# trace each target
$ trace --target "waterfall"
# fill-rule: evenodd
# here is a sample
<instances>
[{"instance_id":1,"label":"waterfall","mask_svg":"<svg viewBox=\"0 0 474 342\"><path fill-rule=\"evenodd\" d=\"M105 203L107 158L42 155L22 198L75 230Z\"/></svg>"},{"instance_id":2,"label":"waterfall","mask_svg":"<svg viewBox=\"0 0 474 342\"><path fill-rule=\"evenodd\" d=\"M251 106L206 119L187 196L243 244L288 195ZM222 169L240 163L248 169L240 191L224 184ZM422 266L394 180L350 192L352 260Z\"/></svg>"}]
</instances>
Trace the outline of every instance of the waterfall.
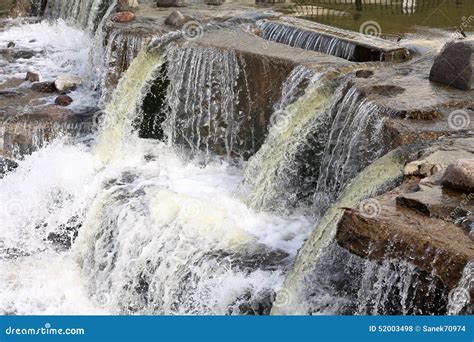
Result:
<instances>
[{"instance_id":1,"label":"waterfall","mask_svg":"<svg viewBox=\"0 0 474 342\"><path fill-rule=\"evenodd\" d=\"M93 58L93 63L96 67L97 71L101 74L100 80L101 92L101 102L104 104L110 102L110 97L113 89L116 83L120 78L124 70L129 67L134 58L136 57L145 45L145 39L138 35L133 35L127 34L118 30L113 30L106 40L104 30L98 30L94 40L96 44L97 49L94 53ZM106 46L102 46L104 41L107 42Z\"/></svg>"},{"instance_id":2,"label":"waterfall","mask_svg":"<svg viewBox=\"0 0 474 342\"><path fill-rule=\"evenodd\" d=\"M49 14L61 18L55 25L33 24L30 31L12 29L0 37L5 46L13 35L17 44L37 44L54 63L44 63L43 57L32 59L50 80L62 71L86 75L86 61L91 61L98 77L89 76L92 84L106 86L109 79L121 77L114 91L103 93L104 110L94 119L94 134L84 138L70 121L58 124L16 121L14 131L5 126L0 129L0 137L27 132L36 151L19 161L15 170L0 173L0 279L0 314L238 314L389 313L393 298L400 298L399 312L410 314L419 290L413 287L419 276L412 264L391 259L378 264L351 254L334 243L334 235L344 207L352 207L361 200L381 193L399 184L410 147L387 153L382 108L371 102L348 80L352 75L341 75L337 78L289 63L274 71L285 82L251 84L266 73L250 74L276 62L265 55L265 62L246 67L259 58L246 56L242 51L183 41L181 31L158 37L150 48L144 48L146 38L130 37L119 31L111 31L104 47L102 26L116 3L105 0L50 1ZM295 31L267 22L258 22L265 38L350 59L355 49L350 43ZM460 280L457 291L450 295L448 309L453 315L462 311L460 296L471 290L472 264ZM158 139L151 139L140 131L147 115L151 115L163 133ZM77 101L96 104L96 95L88 97L80 89L70 93ZM71 130L82 137L62 137L46 145L48 135ZM90 39L94 30L98 55L89 55ZM65 21L84 28L89 34L78 35ZM121 70L117 58L127 59L127 71ZM12 64L6 67L19 74L20 66ZM68 37L78 38L70 48ZM275 91L260 97L262 89ZM266 96L264 103L251 103ZM160 99L146 103L153 95ZM117 68L103 71L112 64Z\"/></svg>"},{"instance_id":3,"label":"waterfall","mask_svg":"<svg viewBox=\"0 0 474 342\"><path fill-rule=\"evenodd\" d=\"M191 45L186 47L169 47L168 52L168 76L170 83L167 99L170 110L165 126L165 131L170 142L183 141L194 152L204 150L207 157L218 146L224 147L227 158L231 156L237 143L237 135L243 115L236 110L240 99L237 87L237 79L241 70L234 51L195 46Z\"/></svg>"},{"instance_id":4,"label":"waterfall","mask_svg":"<svg viewBox=\"0 0 474 342\"><path fill-rule=\"evenodd\" d=\"M54 0L52 1L48 1L47 10L47 14L56 18L61 18L65 20L70 21L80 26L90 32L93 32L97 27L102 18L107 11L111 4L113 7L117 2L110 0L69 0L65 1L61 0Z\"/></svg>"},{"instance_id":5,"label":"waterfall","mask_svg":"<svg viewBox=\"0 0 474 342\"><path fill-rule=\"evenodd\" d=\"M354 60L354 53L356 46L354 43L348 42L336 37L328 37L315 32L298 29L293 27L277 23L266 21L258 21L257 25L262 32L263 38L279 43L287 44L291 46L308 50L316 51L332 55L350 60Z\"/></svg>"},{"instance_id":6,"label":"waterfall","mask_svg":"<svg viewBox=\"0 0 474 342\"><path fill-rule=\"evenodd\" d=\"M301 205L310 205L314 216L318 218L338 197L348 182L361 170L386 152L386 146L383 142L383 118L379 115L381 109L367 100L353 87L344 83L333 93L330 86L323 80L315 82L307 89L305 94L283 112L275 112L272 122L276 122L263 146L249 162L245 178L247 187L250 192L248 201L254 208L279 211Z\"/></svg>"},{"instance_id":7,"label":"waterfall","mask_svg":"<svg viewBox=\"0 0 474 342\"><path fill-rule=\"evenodd\" d=\"M106 109L96 149L96 155L105 167L101 174L103 189L97 193L73 247L73 254L89 280L89 293L100 308L112 312L154 314L269 314L275 291L282 285L284 277L296 255L297 250L309 233L310 221L304 216L279 216L267 213L257 213L236 196L238 187L242 180L242 170L219 159L208 161L204 167L187 159L187 155L194 155L197 145L190 144L191 150L182 155L173 144L173 138L185 128L194 127L191 122L180 125L178 114L192 110L207 119L206 115L221 114L221 119L229 128L234 120L231 99L236 98L232 90L235 85L232 70L236 66L235 55L210 49L169 46L166 52L169 87L167 98L170 111L164 127L170 129L168 142L138 139L132 122L141 116L140 105L165 58L146 49L140 53L123 76ZM227 147L232 146L232 135L226 133ZM217 111L205 111L209 101ZM210 96L212 88L219 96L213 100ZM180 72L174 69L182 66L190 68Z\"/></svg>"},{"instance_id":8,"label":"waterfall","mask_svg":"<svg viewBox=\"0 0 474 342\"><path fill-rule=\"evenodd\" d=\"M325 213L300 251L295 264L285 280L285 284L281 291L290 299L284 304L272 309L272 314L299 314L318 313L319 307L311 305L310 298L316 296L323 297L329 294L318 289L317 264L324 250L334 238L337 225L343 213L342 208L355 206L362 199L372 197L393 187L402 179L402 171L408 151L397 149L380 158L366 168L351 181L339 198ZM336 259L330 259L329 263L333 264Z\"/></svg>"},{"instance_id":9,"label":"waterfall","mask_svg":"<svg viewBox=\"0 0 474 342\"><path fill-rule=\"evenodd\" d=\"M148 91L151 83L157 75L157 73L163 61L160 53L148 53L144 48L133 61L128 70L126 76L121 79L104 113L103 120L100 125L101 130L96 149L96 154L103 164L112 161L125 148L129 148L133 143L132 125L134 120L139 116L142 102Z\"/></svg>"}]
</instances>

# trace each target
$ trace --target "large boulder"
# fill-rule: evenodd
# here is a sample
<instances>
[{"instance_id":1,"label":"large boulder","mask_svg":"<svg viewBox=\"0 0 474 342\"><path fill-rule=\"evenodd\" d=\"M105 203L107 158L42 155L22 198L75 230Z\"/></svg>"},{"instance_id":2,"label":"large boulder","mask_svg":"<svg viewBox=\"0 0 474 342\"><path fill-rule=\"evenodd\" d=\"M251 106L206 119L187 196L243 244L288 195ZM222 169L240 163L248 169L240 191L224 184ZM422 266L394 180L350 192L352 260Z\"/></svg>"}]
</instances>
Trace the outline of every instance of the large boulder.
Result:
<instances>
[{"instance_id":1,"label":"large boulder","mask_svg":"<svg viewBox=\"0 0 474 342\"><path fill-rule=\"evenodd\" d=\"M455 43L448 43L436 58L430 72L429 77L430 81L441 83L463 90L471 90L473 86L472 52L472 48L469 44L462 42Z\"/></svg>"},{"instance_id":2,"label":"large boulder","mask_svg":"<svg viewBox=\"0 0 474 342\"><path fill-rule=\"evenodd\" d=\"M474 193L474 159L459 159L454 163L450 164L447 168L442 180L442 184L449 187L468 193Z\"/></svg>"}]
</instances>

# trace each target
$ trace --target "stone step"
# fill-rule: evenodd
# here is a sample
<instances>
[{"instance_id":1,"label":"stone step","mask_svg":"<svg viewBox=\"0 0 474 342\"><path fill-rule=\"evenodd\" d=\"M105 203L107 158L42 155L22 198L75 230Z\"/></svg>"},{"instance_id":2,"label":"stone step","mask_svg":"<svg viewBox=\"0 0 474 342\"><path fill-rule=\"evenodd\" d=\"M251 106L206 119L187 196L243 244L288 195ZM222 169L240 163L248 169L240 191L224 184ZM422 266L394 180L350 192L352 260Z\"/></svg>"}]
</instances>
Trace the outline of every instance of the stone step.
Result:
<instances>
[{"instance_id":1,"label":"stone step","mask_svg":"<svg viewBox=\"0 0 474 342\"><path fill-rule=\"evenodd\" d=\"M281 17L277 19L262 20L257 23L261 31L261 35L266 39L300 48L327 53L353 61L358 62L381 61L388 61L393 62L406 60L410 57L407 49L393 42L388 41L375 36L340 29L318 23L290 17ZM376 36L382 32L375 32Z\"/></svg>"}]
</instances>

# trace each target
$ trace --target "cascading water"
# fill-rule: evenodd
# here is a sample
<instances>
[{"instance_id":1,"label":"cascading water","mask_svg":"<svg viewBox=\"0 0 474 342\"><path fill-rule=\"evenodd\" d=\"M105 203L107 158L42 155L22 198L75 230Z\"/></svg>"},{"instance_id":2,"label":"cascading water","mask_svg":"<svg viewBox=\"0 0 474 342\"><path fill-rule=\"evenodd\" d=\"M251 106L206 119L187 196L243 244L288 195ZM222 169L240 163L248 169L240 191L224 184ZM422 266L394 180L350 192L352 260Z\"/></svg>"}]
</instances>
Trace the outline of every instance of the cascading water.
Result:
<instances>
[{"instance_id":1,"label":"cascading water","mask_svg":"<svg viewBox=\"0 0 474 342\"><path fill-rule=\"evenodd\" d=\"M97 27L101 20L104 14L108 9L110 5L115 2L112 0L69 0L67 1L59 0L48 1L46 12L46 14L56 18L61 18L65 20L79 25L89 32L93 32Z\"/></svg>"},{"instance_id":2,"label":"cascading water","mask_svg":"<svg viewBox=\"0 0 474 342\"><path fill-rule=\"evenodd\" d=\"M399 303L398 312L412 314L417 292L412 286L418 276L411 264L388 259L380 265L352 255L333 243L336 226L342 214L340 208L354 206L362 199L387 190L399 181L405 160L397 150L378 159L385 151L383 124L379 108L367 100L344 78L332 80L305 67L295 67L282 87L279 101L274 104L270 128L264 144L247 164L239 158L239 130L246 118L237 108L248 89L249 75L244 75L242 62L234 50L223 50L180 41L175 44L161 37L166 43L154 52L141 49L105 105L104 116L96 137L60 139L28 156L0 180L0 311L9 314L135 313L146 314L218 314L321 313L387 313L394 297ZM159 77L166 78L167 93L160 113L166 116L162 128L167 141L140 138L137 126L144 115L143 103ZM111 1L53 2L53 13L93 31ZM289 33L292 43L351 59L352 47ZM90 43L85 34L83 49L64 59L64 51L46 50L48 58L55 55L69 66L85 66ZM110 61L114 58L113 44L120 44L120 34L112 33L110 44L104 48ZM135 41L129 57L136 55L144 41ZM59 20L58 33L70 32L71 28ZM467 288L470 277L461 278L459 288ZM459 313L457 302L450 302L450 313ZM42 66L45 59L38 58L35 65Z\"/></svg>"},{"instance_id":3,"label":"cascading water","mask_svg":"<svg viewBox=\"0 0 474 342\"><path fill-rule=\"evenodd\" d=\"M163 61L159 54L152 54L143 50L133 62L127 73L127 77L122 78L118 85L110 102L105 111L105 115L101 127L102 129L99 138L96 153L102 162L106 163L116 158L123 149L129 147L134 141L129 139L132 135L132 128L133 120L139 115L141 104L149 89L150 83L153 80Z\"/></svg>"},{"instance_id":4,"label":"cascading water","mask_svg":"<svg viewBox=\"0 0 474 342\"><path fill-rule=\"evenodd\" d=\"M261 29L263 38L273 41L308 50L316 51L332 55L350 60L354 59L354 52L356 48L355 44L336 38L326 37L326 36L309 31L301 30L281 24L267 21L258 21L257 26Z\"/></svg>"},{"instance_id":5,"label":"cascading water","mask_svg":"<svg viewBox=\"0 0 474 342\"><path fill-rule=\"evenodd\" d=\"M289 298L284 304L272 309L272 314L294 314L325 313L330 314L357 313L357 308L348 304L344 295L332 293L326 289L334 288L334 283L327 276L330 272L324 271L327 267L334 264L334 260L338 260L337 265L344 265L344 261L339 264L341 258L335 257L329 252L335 235L337 224L342 216L343 212L342 208L352 207L364 199L381 193L394 186L402 179L402 171L408 152L396 150L382 157L363 170L360 174L355 177L340 195L338 200L330 207L320 219L316 228L300 250L295 264L285 280L285 284L281 291L283 295ZM326 282L326 286L321 285Z\"/></svg>"},{"instance_id":6,"label":"cascading water","mask_svg":"<svg viewBox=\"0 0 474 342\"><path fill-rule=\"evenodd\" d=\"M239 114L237 108L239 97L237 86L237 80L240 70L236 55L233 51L221 51L211 48L190 46L185 48L175 47L168 48L168 76L170 80L169 92L167 96L170 113L165 123L165 132L171 142L184 139L193 152L203 149L208 157L214 146L224 146L226 156L230 157L237 143L237 134L239 123L244 118L238 118Z\"/></svg>"},{"instance_id":7,"label":"cascading water","mask_svg":"<svg viewBox=\"0 0 474 342\"><path fill-rule=\"evenodd\" d=\"M288 268L311 225L305 217L280 217L263 213L258 214L243 204L234 194L242 178L241 170L220 161L211 162L204 168L189 162L172 147L157 142L142 140L131 134L134 116L140 116L137 105L148 92L147 85L161 65L161 57L143 50L132 64L116 90L111 102L105 111L105 118L96 153L102 161L111 161L111 166L104 173L115 170L95 200L73 248L91 282L91 292L98 306L120 312L228 314L249 313L257 314L268 313L275 290L281 285ZM181 74L170 72L170 87L180 82L172 78ZM222 98L219 106L225 109L227 98ZM168 58L174 58L172 47L168 52ZM201 56L202 51L196 50L196 56ZM193 50L185 50L189 56Z\"/></svg>"},{"instance_id":8,"label":"cascading water","mask_svg":"<svg viewBox=\"0 0 474 342\"><path fill-rule=\"evenodd\" d=\"M316 219L335 201L348 182L361 170L386 152L383 141L383 120L379 115L379 108L362 97L356 89L344 83L331 98L331 88L323 79L307 89L306 93L296 102L286 108L284 112L276 111L272 120L274 124L265 144L249 162L246 173L246 187L250 189L249 204L258 209L281 210L303 204L311 206L311 210Z\"/></svg>"}]
</instances>

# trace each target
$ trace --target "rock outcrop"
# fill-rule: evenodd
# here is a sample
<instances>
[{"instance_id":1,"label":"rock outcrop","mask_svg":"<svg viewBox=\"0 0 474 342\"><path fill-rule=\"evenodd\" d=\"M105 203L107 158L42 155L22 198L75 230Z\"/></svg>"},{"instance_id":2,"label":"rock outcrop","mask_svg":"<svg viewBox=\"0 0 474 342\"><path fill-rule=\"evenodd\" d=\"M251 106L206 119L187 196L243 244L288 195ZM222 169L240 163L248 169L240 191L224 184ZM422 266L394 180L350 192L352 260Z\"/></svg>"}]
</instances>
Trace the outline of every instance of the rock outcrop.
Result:
<instances>
[{"instance_id":1,"label":"rock outcrop","mask_svg":"<svg viewBox=\"0 0 474 342\"><path fill-rule=\"evenodd\" d=\"M474 81L472 62L472 52L473 48L468 44L463 42L459 42L455 43L448 43L436 58L430 72L429 77L430 81L437 82L463 90L469 90L473 89Z\"/></svg>"},{"instance_id":2,"label":"rock outcrop","mask_svg":"<svg viewBox=\"0 0 474 342\"><path fill-rule=\"evenodd\" d=\"M469 234L460 224L474 209L474 202L462 192L444 187L442 182L443 170L447 167L448 178L462 179L459 184L465 185L465 177L468 163L464 161L455 163L460 166L462 177L446 165L461 154L466 158L472 158L474 154L474 139L458 139L449 147L437 145L434 152L428 155L415 167L413 162L405 171L406 178L402 185L382 195L362 201L358 206L346 209L339 223L336 238L340 245L355 254L377 260L392 258L407 260L419 269L440 279L448 290L453 289L460 280L464 268L469 261L474 259L474 244Z\"/></svg>"}]
</instances>

